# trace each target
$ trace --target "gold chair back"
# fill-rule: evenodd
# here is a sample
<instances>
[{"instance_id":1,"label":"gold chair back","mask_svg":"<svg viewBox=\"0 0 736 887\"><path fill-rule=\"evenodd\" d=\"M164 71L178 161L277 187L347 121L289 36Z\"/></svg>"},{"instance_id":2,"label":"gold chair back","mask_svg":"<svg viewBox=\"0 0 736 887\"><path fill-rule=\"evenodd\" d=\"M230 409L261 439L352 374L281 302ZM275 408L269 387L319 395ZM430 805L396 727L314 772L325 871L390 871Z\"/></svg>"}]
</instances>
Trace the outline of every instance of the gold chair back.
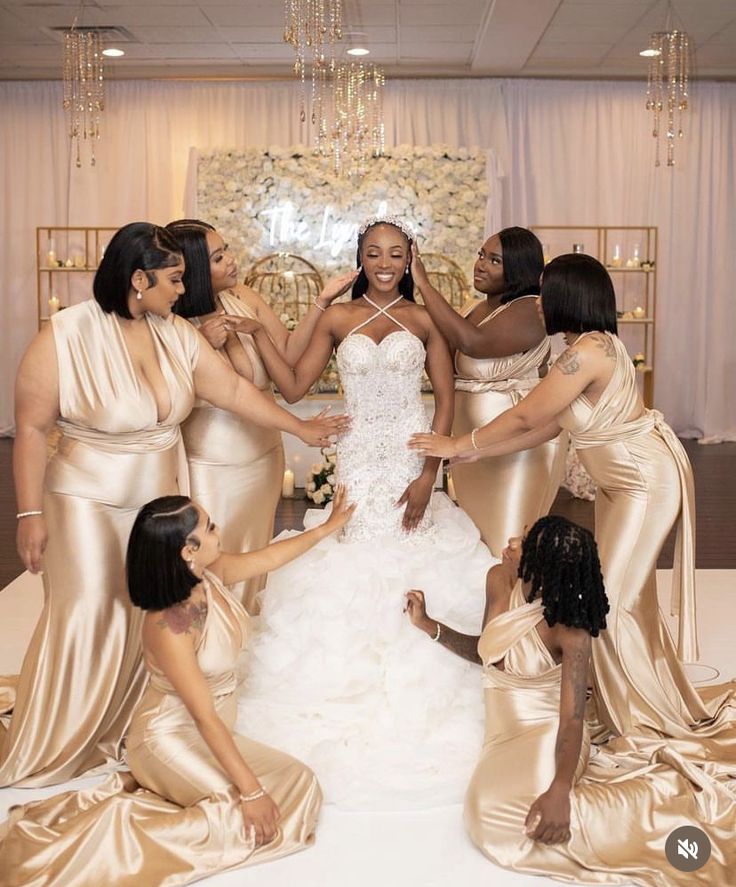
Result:
<instances>
[{"instance_id":1,"label":"gold chair back","mask_svg":"<svg viewBox=\"0 0 736 887\"><path fill-rule=\"evenodd\" d=\"M472 294L463 270L454 260L440 253L427 252L421 255L430 282L456 310L460 310L467 302L471 298ZM421 303L421 297L417 293L417 301Z\"/></svg>"},{"instance_id":2,"label":"gold chair back","mask_svg":"<svg viewBox=\"0 0 736 887\"><path fill-rule=\"evenodd\" d=\"M255 290L273 309L280 316L286 314L291 321L298 322L307 312L312 302L319 294L323 287L323 279L316 267L303 257L287 252L280 252L265 256L254 263L246 273L244 283Z\"/></svg>"}]
</instances>

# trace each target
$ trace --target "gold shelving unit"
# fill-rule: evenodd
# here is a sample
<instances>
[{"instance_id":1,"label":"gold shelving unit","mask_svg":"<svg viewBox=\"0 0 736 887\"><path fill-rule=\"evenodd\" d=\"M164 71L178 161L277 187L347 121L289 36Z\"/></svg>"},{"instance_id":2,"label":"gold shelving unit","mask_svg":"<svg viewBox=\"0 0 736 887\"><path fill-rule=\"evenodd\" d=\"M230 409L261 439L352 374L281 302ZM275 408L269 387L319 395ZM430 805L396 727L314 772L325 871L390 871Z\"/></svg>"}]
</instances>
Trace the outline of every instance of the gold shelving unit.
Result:
<instances>
[{"instance_id":1,"label":"gold shelving unit","mask_svg":"<svg viewBox=\"0 0 736 887\"><path fill-rule=\"evenodd\" d=\"M91 297L91 276L96 270L107 244L117 229L113 227L43 226L36 228L37 310L38 326L49 319L50 314Z\"/></svg>"}]
</instances>

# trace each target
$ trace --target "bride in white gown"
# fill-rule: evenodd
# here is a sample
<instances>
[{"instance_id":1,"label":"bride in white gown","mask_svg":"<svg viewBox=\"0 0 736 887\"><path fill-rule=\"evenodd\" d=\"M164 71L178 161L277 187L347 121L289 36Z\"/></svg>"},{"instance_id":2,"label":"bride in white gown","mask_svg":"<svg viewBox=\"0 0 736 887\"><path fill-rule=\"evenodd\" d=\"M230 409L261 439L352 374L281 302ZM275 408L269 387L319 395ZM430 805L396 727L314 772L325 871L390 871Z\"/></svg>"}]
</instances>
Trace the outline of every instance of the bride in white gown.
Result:
<instances>
[{"instance_id":1,"label":"bride in white gown","mask_svg":"<svg viewBox=\"0 0 736 887\"><path fill-rule=\"evenodd\" d=\"M403 614L406 591L420 586L438 618L473 634L482 626L486 572L494 561L471 520L442 493L431 494L439 462L420 458L406 447L410 434L421 430L448 433L452 418L452 369L447 346L425 310L412 300L413 283L408 268L411 231L398 219L374 219L362 227L358 241L361 270L354 285L352 302L335 305L323 314L305 355L293 370L285 365L261 327L247 322L270 373L288 401L302 397L325 367L334 347L351 427L338 441L337 476L358 508L339 539L329 539L288 566L272 573L262 594L259 627L250 648L249 678L239 705L239 724L254 738L282 748L308 762L317 773L327 800L348 809L395 809L434 806L461 801L483 740L480 671L462 659L449 659L438 646L413 630ZM420 392L425 366L435 393L435 411L431 427ZM308 511L305 528L327 519L325 510Z\"/></svg>"}]
</instances>

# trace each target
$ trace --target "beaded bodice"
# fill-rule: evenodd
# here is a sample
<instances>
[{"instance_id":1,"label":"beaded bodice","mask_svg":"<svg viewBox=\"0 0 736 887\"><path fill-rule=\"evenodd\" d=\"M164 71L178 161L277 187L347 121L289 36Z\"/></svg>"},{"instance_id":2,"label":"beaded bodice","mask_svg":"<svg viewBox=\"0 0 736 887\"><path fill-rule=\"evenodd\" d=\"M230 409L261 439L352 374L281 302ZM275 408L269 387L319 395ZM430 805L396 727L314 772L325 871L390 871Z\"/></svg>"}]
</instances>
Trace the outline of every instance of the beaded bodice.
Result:
<instances>
[{"instance_id":1,"label":"beaded bodice","mask_svg":"<svg viewBox=\"0 0 736 887\"><path fill-rule=\"evenodd\" d=\"M377 343L356 328L341 343L337 350L337 364L346 401L346 411L352 419L351 429L340 438L338 445L337 477L347 488L350 500L359 503L354 516L343 532L344 541L365 540L387 534L396 535L402 532L403 507L395 509L395 504L410 482L420 474L424 459L406 447L411 433L429 430L430 425L421 396L422 375L426 354L421 340L403 326ZM413 535L424 536L432 526L429 509Z\"/></svg>"}]
</instances>

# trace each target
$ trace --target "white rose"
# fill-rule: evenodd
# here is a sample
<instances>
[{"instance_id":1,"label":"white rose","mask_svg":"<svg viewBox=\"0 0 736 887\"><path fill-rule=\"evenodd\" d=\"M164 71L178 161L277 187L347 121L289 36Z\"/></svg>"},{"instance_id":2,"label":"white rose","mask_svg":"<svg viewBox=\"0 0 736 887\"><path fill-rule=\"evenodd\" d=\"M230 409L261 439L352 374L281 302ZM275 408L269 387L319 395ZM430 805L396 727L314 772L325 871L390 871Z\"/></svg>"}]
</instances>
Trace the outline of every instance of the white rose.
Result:
<instances>
[{"instance_id":1,"label":"white rose","mask_svg":"<svg viewBox=\"0 0 736 887\"><path fill-rule=\"evenodd\" d=\"M336 478L334 474L330 474L327 478L327 483L334 487L336 483Z\"/></svg>"},{"instance_id":2,"label":"white rose","mask_svg":"<svg viewBox=\"0 0 736 887\"><path fill-rule=\"evenodd\" d=\"M311 467L311 473L314 475L318 475L322 472L323 468L322 463L313 463Z\"/></svg>"},{"instance_id":3,"label":"white rose","mask_svg":"<svg viewBox=\"0 0 736 887\"><path fill-rule=\"evenodd\" d=\"M327 458L330 463L334 465L337 463L337 458L336 454L329 454Z\"/></svg>"},{"instance_id":4,"label":"white rose","mask_svg":"<svg viewBox=\"0 0 736 887\"><path fill-rule=\"evenodd\" d=\"M316 504L321 504L325 501L325 497L323 493L317 490L311 497L312 501Z\"/></svg>"},{"instance_id":5,"label":"white rose","mask_svg":"<svg viewBox=\"0 0 736 887\"><path fill-rule=\"evenodd\" d=\"M320 488L318 492L325 495L329 495L333 492L332 488L329 483L324 483Z\"/></svg>"},{"instance_id":6,"label":"white rose","mask_svg":"<svg viewBox=\"0 0 736 887\"><path fill-rule=\"evenodd\" d=\"M314 492L316 488L316 484L313 482L308 482L306 488L308 492Z\"/></svg>"}]
</instances>

